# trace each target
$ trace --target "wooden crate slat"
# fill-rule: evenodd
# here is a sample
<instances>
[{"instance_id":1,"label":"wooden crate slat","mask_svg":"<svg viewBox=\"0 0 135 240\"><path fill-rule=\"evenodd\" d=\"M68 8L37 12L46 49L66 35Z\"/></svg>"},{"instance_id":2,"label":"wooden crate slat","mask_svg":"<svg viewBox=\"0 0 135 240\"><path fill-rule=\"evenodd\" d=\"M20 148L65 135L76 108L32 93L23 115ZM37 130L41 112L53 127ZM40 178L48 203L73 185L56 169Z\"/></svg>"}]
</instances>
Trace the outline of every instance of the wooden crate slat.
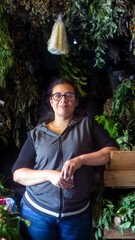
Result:
<instances>
[{"instance_id":1,"label":"wooden crate slat","mask_svg":"<svg viewBox=\"0 0 135 240\"><path fill-rule=\"evenodd\" d=\"M104 238L107 239L135 239L135 234L132 233L131 229L125 229L124 232L124 238L121 233L121 232L118 228L110 227L109 231L104 228Z\"/></svg>"},{"instance_id":2,"label":"wooden crate slat","mask_svg":"<svg viewBox=\"0 0 135 240\"><path fill-rule=\"evenodd\" d=\"M128 171L126 170L135 170L135 151L112 151L110 154L110 170L122 171L124 170Z\"/></svg>"},{"instance_id":3,"label":"wooden crate slat","mask_svg":"<svg viewBox=\"0 0 135 240\"><path fill-rule=\"evenodd\" d=\"M135 171L104 171L104 187L134 187L135 189Z\"/></svg>"}]
</instances>

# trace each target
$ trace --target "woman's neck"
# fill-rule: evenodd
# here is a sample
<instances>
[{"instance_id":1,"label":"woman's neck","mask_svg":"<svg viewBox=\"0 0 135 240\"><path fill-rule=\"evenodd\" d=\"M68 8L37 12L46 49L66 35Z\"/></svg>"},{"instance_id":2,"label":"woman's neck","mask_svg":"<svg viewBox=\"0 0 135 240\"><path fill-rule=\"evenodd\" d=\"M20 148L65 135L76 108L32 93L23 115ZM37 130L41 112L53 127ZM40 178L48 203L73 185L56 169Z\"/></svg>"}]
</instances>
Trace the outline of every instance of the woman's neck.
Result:
<instances>
[{"instance_id":1,"label":"woman's neck","mask_svg":"<svg viewBox=\"0 0 135 240\"><path fill-rule=\"evenodd\" d=\"M61 118L55 118L53 121L47 124L48 129L49 129L54 132L58 134L61 134L70 124L72 120L72 118L65 119Z\"/></svg>"},{"instance_id":2,"label":"woman's neck","mask_svg":"<svg viewBox=\"0 0 135 240\"><path fill-rule=\"evenodd\" d=\"M70 118L65 119L67 118L55 118L53 122L54 125L59 126L68 126L71 122L73 118L74 117L70 117Z\"/></svg>"}]
</instances>

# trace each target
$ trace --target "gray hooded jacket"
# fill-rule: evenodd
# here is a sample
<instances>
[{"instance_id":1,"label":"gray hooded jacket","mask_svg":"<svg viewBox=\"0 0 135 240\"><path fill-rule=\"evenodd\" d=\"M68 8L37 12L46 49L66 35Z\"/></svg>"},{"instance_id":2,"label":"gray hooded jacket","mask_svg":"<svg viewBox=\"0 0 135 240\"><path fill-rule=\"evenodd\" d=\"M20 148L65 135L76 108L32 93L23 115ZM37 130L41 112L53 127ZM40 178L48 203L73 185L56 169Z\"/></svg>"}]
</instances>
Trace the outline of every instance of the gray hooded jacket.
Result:
<instances>
[{"instance_id":1,"label":"gray hooded jacket","mask_svg":"<svg viewBox=\"0 0 135 240\"><path fill-rule=\"evenodd\" d=\"M56 170L61 171L63 165L66 161L79 155L92 152L100 149L104 147L108 147L117 146L117 145L108 135L104 129L100 126L93 120L88 117L82 118L74 118L71 123L64 131L61 135L59 135L51 131L47 128L45 123L40 124L28 133L32 145L35 152L34 163L34 169L45 169ZM50 181L39 184L31 186L26 186L26 191L24 195L24 199L28 205L36 211L44 215L55 217L66 217L81 214L87 209L89 205L91 188L93 180L93 168L90 166L82 166L81 168L77 169L73 176L74 187L70 189L62 189L53 185ZM29 164L27 163L23 165L22 161L23 149L18 159L18 166L17 162L13 168L13 172L14 171L19 168L24 167L29 167ZM28 156L25 156L25 162L31 162L26 158L30 158L28 153Z\"/></svg>"}]
</instances>

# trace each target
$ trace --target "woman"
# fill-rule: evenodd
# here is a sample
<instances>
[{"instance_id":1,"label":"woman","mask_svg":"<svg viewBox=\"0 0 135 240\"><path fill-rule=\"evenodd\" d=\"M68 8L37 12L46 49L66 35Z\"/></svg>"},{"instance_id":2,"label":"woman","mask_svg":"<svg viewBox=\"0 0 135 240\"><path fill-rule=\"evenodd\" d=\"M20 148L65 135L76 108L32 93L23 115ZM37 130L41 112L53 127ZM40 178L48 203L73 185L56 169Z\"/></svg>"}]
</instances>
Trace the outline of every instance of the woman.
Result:
<instances>
[{"instance_id":1,"label":"woman","mask_svg":"<svg viewBox=\"0 0 135 240\"><path fill-rule=\"evenodd\" d=\"M92 166L97 166L106 164L109 160L109 155L111 150L117 150L117 145L97 123L88 117L79 117L75 116L75 109L78 104L78 99L77 92L72 83L64 79L58 78L52 82L48 91L50 104L54 114L53 120L41 123L28 133L28 137L13 168L13 177L14 181L26 186L26 190L21 203L21 214L23 218L30 220L31 224L24 233L24 239L41 240L87 240L89 235L91 215L90 214L90 195L92 180Z\"/></svg>"}]
</instances>

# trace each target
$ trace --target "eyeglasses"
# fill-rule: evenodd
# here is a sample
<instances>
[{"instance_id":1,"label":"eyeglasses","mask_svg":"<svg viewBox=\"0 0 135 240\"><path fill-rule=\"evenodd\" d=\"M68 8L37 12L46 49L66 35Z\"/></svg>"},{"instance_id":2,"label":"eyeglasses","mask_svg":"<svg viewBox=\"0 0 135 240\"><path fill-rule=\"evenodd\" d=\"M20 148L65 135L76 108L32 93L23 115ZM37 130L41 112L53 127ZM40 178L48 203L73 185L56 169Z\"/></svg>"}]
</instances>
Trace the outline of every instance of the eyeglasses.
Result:
<instances>
[{"instance_id":1,"label":"eyeglasses","mask_svg":"<svg viewBox=\"0 0 135 240\"><path fill-rule=\"evenodd\" d=\"M75 98L75 94L74 93L66 92L65 94L57 93L52 94L51 97L56 101L60 101L62 98L64 96L66 100L71 101Z\"/></svg>"}]
</instances>

